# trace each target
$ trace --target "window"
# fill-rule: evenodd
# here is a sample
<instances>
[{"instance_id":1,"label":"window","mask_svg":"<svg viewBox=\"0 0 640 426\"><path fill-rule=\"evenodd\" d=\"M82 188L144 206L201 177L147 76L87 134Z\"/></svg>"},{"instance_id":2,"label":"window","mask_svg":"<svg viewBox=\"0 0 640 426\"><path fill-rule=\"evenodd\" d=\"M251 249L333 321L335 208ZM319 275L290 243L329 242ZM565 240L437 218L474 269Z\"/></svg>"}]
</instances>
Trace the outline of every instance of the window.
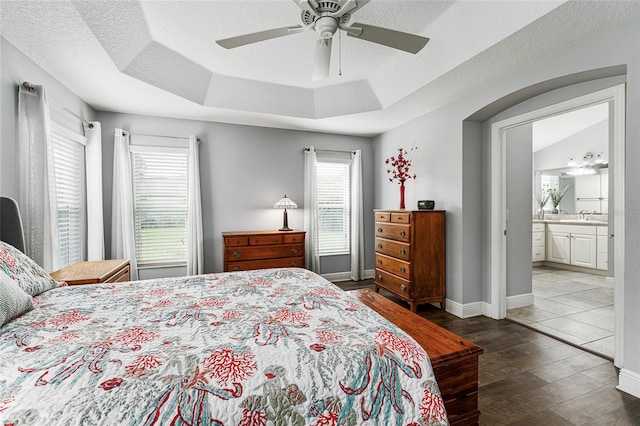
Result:
<instances>
[{"instance_id":1,"label":"window","mask_svg":"<svg viewBox=\"0 0 640 426\"><path fill-rule=\"evenodd\" d=\"M136 258L139 267L181 266L186 265L187 249L188 150L177 148L166 148L142 146L131 146L132 160L134 210Z\"/></svg>"},{"instance_id":2,"label":"window","mask_svg":"<svg viewBox=\"0 0 640 426\"><path fill-rule=\"evenodd\" d=\"M85 148L86 138L54 123L51 130L56 185L60 251L59 254L61 267L83 260L85 233L84 225L85 209Z\"/></svg>"},{"instance_id":3,"label":"window","mask_svg":"<svg viewBox=\"0 0 640 426\"><path fill-rule=\"evenodd\" d=\"M349 222L350 214L350 198L349 194L350 166L348 162L336 162L318 161L316 170L317 184L318 224L319 229L318 243L319 255L326 255L349 254L350 250Z\"/></svg>"}]
</instances>

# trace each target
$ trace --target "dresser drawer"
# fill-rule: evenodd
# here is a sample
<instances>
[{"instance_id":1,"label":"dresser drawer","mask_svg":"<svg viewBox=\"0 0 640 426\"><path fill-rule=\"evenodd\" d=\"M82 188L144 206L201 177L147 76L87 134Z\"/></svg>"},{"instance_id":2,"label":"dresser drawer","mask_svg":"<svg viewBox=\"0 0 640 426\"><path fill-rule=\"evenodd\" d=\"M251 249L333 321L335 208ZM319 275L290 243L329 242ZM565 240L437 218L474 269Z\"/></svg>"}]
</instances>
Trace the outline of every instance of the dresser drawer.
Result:
<instances>
[{"instance_id":1,"label":"dresser drawer","mask_svg":"<svg viewBox=\"0 0 640 426\"><path fill-rule=\"evenodd\" d=\"M225 266L225 271L229 272L271 268L292 267L304 267L304 257L292 257L288 258L256 260L252 260L233 262L228 262Z\"/></svg>"},{"instance_id":2,"label":"dresser drawer","mask_svg":"<svg viewBox=\"0 0 640 426\"><path fill-rule=\"evenodd\" d=\"M283 240L284 244L287 244L300 243L304 242L304 234L287 234L283 235Z\"/></svg>"},{"instance_id":3,"label":"dresser drawer","mask_svg":"<svg viewBox=\"0 0 640 426\"><path fill-rule=\"evenodd\" d=\"M283 243L283 235L255 235L250 237L249 238L249 245L253 246L266 245L275 245Z\"/></svg>"},{"instance_id":4,"label":"dresser drawer","mask_svg":"<svg viewBox=\"0 0 640 426\"><path fill-rule=\"evenodd\" d=\"M380 269L376 268L375 273L375 281L378 286L398 295L405 297L411 297L410 290L411 289L410 282L406 280Z\"/></svg>"},{"instance_id":5,"label":"dresser drawer","mask_svg":"<svg viewBox=\"0 0 640 426\"><path fill-rule=\"evenodd\" d=\"M240 246L244 246L248 245L248 237L244 236L237 236L232 237L225 237L224 240L224 245L227 247Z\"/></svg>"},{"instance_id":6,"label":"dresser drawer","mask_svg":"<svg viewBox=\"0 0 640 426\"><path fill-rule=\"evenodd\" d=\"M384 254L408 261L411 259L410 244L380 238L375 239L376 252Z\"/></svg>"},{"instance_id":7,"label":"dresser drawer","mask_svg":"<svg viewBox=\"0 0 640 426\"><path fill-rule=\"evenodd\" d=\"M400 213L392 212L391 215L391 221L392 223L396 223L409 224L410 222L410 213Z\"/></svg>"},{"instance_id":8,"label":"dresser drawer","mask_svg":"<svg viewBox=\"0 0 640 426\"><path fill-rule=\"evenodd\" d=\"M410 226L407 225L393 224L375 223L376 229L375 237L382 237L404 242L410 242Z\"/></svg>"},{"instance_id":9,"label":"dresser drawer","mask_svg":"<svg viewBox=\"0 0 640 426\"><path fill-rule=\"evenodd\" d=\"M288 245L273 245L259 246L233 247L225 249L225 258L228 262L237 261L259 259L271 259L289 257L295 257L304 255L304 244L290 244Z\"/></svg>"},{"instance_id":10,"label":"dresser drawer","mask_svg":"<svg viewBox=\"0 0 640 426\"><path fill-rule=\"evenodd\" d=\"M391 213L389 212L376 212L375 215L375 221L378 222L390 222L391 220Z\"/></svg>"},{"instance_id":11,"label":"dresser drawer","mask_svg":"<svg viewBox=\"0 0 640 426\"><path fill-rule=\"evenodd\" d=\"M399 276L406 279L406 280L410 280L410 263L391 257L382 254L376 253L375 258L375 267Z\"/></svg>"}]
</instances>

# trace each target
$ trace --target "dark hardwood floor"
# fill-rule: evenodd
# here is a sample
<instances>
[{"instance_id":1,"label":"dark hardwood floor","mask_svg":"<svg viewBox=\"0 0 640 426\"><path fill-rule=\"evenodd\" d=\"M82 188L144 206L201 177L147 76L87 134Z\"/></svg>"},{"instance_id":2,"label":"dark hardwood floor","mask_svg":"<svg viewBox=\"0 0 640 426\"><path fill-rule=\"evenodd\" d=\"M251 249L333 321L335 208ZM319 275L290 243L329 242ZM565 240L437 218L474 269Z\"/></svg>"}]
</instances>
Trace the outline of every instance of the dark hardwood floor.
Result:
<instances>
[{"instance_id":1,"label":"dark hardwood floor","mask_svg":"<svg viewBox=\"0 0 640 426\"><path fill-rule=\"evenodd\" d=\"M493 320L483 316L465 319L444 312L432 305L420 305L418 309L418 314L482 347L485 353L479 357L479 407L481 411L480 425L549 425L553 426L576 425L640 425L640 400L616 389L617 371L612 362L507 320ZM371 280L356 282L337 283L342 289L349 290L365 287L374 287Z\"/></svg>"}]
</instances>

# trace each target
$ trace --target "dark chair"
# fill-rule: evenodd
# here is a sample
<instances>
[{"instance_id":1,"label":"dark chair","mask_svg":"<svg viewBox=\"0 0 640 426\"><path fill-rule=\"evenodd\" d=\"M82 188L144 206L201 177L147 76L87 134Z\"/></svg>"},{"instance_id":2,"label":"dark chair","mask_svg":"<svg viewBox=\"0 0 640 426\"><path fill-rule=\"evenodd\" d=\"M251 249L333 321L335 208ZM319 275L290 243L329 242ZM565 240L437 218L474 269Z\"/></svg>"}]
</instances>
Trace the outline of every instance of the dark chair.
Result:
<instances>
[{"instance_id":1,"label":"dark chair","mask_svg":"<svg viewBox=\"0 0 640 426\"><path fill-rule=\"evenodd\" d=\"M0 240L13 246L24 253L25 251L25 243L22 222L18 206L16 201L7 197L0 197Z\"/></svg>"}]
</instances>

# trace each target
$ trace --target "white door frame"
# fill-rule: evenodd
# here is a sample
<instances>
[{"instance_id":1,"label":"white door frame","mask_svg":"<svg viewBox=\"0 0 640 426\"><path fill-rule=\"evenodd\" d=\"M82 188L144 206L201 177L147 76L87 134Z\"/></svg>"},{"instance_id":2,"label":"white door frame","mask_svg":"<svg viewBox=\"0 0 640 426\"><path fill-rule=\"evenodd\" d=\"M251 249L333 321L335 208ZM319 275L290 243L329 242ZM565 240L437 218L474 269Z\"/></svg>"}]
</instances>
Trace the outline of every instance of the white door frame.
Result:
<instances>
[{"instance_id":1,"label":"white door frame","mask_svg":"<svg viewBox=\"0 0 640 426\"><path fill-rule=\"evenodd\" d=\"M614 285L615 332L614 343L614 364L622 368L623 331L624 257L624 222L625 130L625 83L608 88L491 124L491 223L490 227L491 261L490 265L491 317L495 319L505 318L506 314L506 153L505 145L507 129L570 111L605 102L613 102L613 116L609 118L613 123L614 154L608 158L614 165L614 210L608 214L614 216L614 263L613 267Z\"/></svg>"}]
</instances>

